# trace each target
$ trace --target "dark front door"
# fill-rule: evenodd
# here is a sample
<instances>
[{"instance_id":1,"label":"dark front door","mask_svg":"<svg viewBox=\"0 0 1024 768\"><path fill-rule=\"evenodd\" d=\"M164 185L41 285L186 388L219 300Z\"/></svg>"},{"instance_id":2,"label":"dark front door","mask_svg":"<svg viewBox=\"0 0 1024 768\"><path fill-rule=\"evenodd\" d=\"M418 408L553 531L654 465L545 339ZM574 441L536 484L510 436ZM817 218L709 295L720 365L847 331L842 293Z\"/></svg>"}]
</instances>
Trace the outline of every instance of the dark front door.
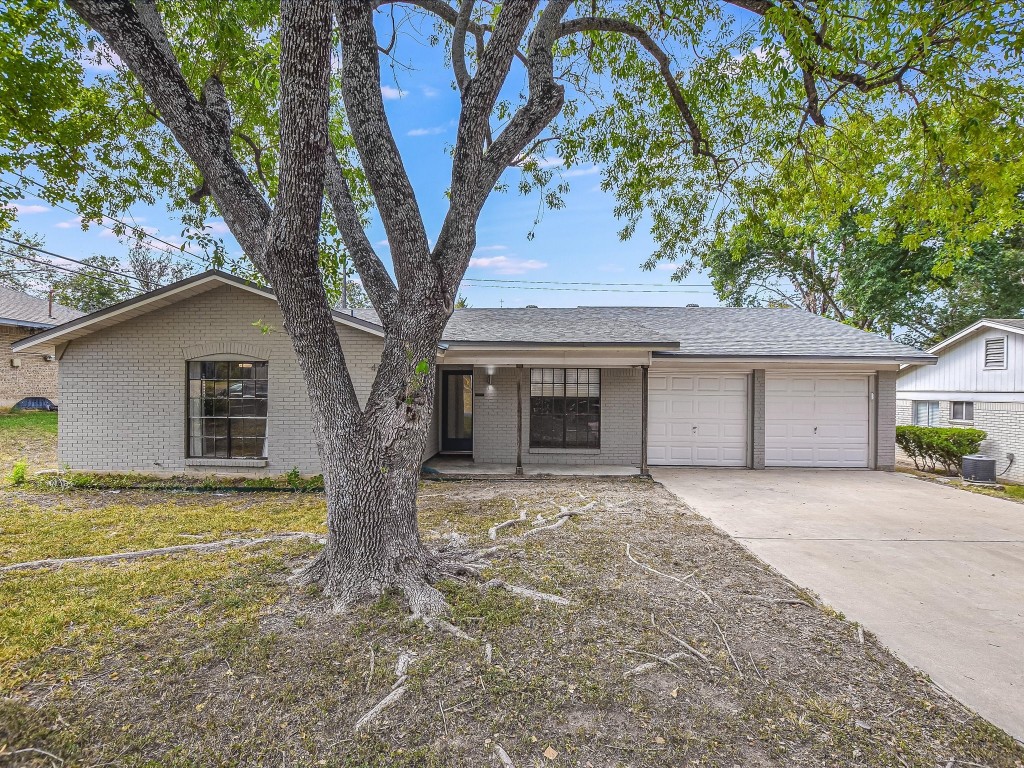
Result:
<instances>
[{"instance_id":1,"label":"dark front door","mask_svg":"<svg viewBox=\"0 0 1024 768\"><path fill-rule=\"evenodd\" d=\"M463 453L471 453L473 449L473 394L472 371L458 371L444 370L442 374L442 424L441 447L442 452Z\"/></svg>"}]
</instances>

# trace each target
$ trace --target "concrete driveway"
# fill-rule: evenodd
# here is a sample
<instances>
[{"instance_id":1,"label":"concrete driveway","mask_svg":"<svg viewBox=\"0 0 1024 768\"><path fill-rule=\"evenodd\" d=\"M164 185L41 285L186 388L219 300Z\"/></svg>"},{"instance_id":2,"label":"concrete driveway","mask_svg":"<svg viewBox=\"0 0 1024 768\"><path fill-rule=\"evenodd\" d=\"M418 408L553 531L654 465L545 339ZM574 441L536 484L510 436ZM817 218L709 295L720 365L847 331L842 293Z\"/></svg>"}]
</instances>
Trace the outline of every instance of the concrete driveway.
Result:
<instances>
[{"instance_id":1,"label":"concrete driveway","mask_svg":"<svg viewBox=\"0 0 1024 768\"><path fill-rule=\"evenodd\" d=\"M823 601L869 629L906 662L926 672L936 683L1016 738L1024 741L1024 506L893 473L833 470L783 470L667 469L654 469L654 476L693 509L706 516L791 580L817 593Z\"/></svg>"}]
</instances>

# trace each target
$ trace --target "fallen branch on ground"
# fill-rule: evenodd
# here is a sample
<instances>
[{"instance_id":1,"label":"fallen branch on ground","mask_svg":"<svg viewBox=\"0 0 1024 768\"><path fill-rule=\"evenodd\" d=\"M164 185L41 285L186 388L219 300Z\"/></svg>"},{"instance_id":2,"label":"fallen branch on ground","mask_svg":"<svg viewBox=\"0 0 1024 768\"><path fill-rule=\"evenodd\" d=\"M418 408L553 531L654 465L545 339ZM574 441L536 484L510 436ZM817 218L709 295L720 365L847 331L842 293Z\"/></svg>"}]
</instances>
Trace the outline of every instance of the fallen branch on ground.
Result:
<instances>
[{"instance_id":1,"label":"fallen branch on ground","mask_svg":"<svg viewBox=\"0 0 1024 768\"><path fill-rule=\"evenodd\" d=\"M484 589L495 588L502 588L516 595L538 601L549 602L561 605L569 605L570 601L564 597L534 590L516 585L508 583L500 579L493 579L483 584Z\"/></svg>"},{"instance_id":2,"label":"fallen branch on ground","mask_svg":"<svg viewBox=\"0 0 1024 768\"><path fill-rule=\"evenodd\" d=\"M488 532L488 535L491 540L495 540L498 532L509 526L525 523L527 519L526 507L520 508L519 517L510 519L491 527ZM516 508L519 509L519 501L513 498L513 502Z\"/></svg>"},{"instance_id":3,"label":"fallen branch on ground","mask_svg":"<svg viewBox=\"0 0 1024 768\"><path fill-rule=\"evenodd\" d=\"M309 540L322 544L326 539L322 535L304 532L290 532L254 539L230 539L194 544L176 545L167 547L102 555L82 556L66 558L50 558L8 565L0 568L0 572L5 572L51 568L57 568L67 565L122 562L156 556L184 553L210 553L232 548L245 548L270 543L295 540Z\"/></svg>"}]
</instances>

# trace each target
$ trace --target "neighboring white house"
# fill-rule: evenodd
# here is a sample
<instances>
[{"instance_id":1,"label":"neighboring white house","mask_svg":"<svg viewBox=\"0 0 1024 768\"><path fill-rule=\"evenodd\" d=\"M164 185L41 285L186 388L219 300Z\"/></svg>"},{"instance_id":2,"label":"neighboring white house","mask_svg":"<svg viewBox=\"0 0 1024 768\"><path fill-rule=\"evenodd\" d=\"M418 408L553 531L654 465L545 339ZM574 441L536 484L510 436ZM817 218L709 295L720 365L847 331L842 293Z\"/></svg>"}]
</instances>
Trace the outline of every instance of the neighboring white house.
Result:
<instances>
[{"instance_id":1,"label":"neighboring white house","mask_svg":"<svg viewBox=\"0 0 1024 768\"><path fill-rule=\"evenodd\" d=\"M1024 482L1024 319L983 319L964 329L929 350L939 361L933 366L910 363L903 367L897 382L897 424L974 427L985 431L988 437L982 445L982 453L997 459L997 472L1002 479Z\"/></svg>"}]
</instances>

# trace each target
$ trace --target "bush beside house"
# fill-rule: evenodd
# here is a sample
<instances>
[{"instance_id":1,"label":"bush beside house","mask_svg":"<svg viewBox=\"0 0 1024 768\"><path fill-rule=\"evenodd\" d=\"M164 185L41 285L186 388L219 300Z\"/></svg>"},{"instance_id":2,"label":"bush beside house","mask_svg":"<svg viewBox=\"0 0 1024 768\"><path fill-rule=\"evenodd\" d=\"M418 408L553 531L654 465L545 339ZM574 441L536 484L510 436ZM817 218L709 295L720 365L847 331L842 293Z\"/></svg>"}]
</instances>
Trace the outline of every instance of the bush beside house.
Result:
<instances>
[{"instance_id":1,"label":"bush beside house","mask_svg":"<svg viewBox=\"0 0 1024 768\"><path fill-rule=\"evenodd\" d=\"M968 428L933 427L905 425L896 427L896 441L899 448L912 460L918 470L934 471L940 465L948 475L960 474L963 456L978 452L987 435L985 431Z\"/></svg>"}]
</instances>

